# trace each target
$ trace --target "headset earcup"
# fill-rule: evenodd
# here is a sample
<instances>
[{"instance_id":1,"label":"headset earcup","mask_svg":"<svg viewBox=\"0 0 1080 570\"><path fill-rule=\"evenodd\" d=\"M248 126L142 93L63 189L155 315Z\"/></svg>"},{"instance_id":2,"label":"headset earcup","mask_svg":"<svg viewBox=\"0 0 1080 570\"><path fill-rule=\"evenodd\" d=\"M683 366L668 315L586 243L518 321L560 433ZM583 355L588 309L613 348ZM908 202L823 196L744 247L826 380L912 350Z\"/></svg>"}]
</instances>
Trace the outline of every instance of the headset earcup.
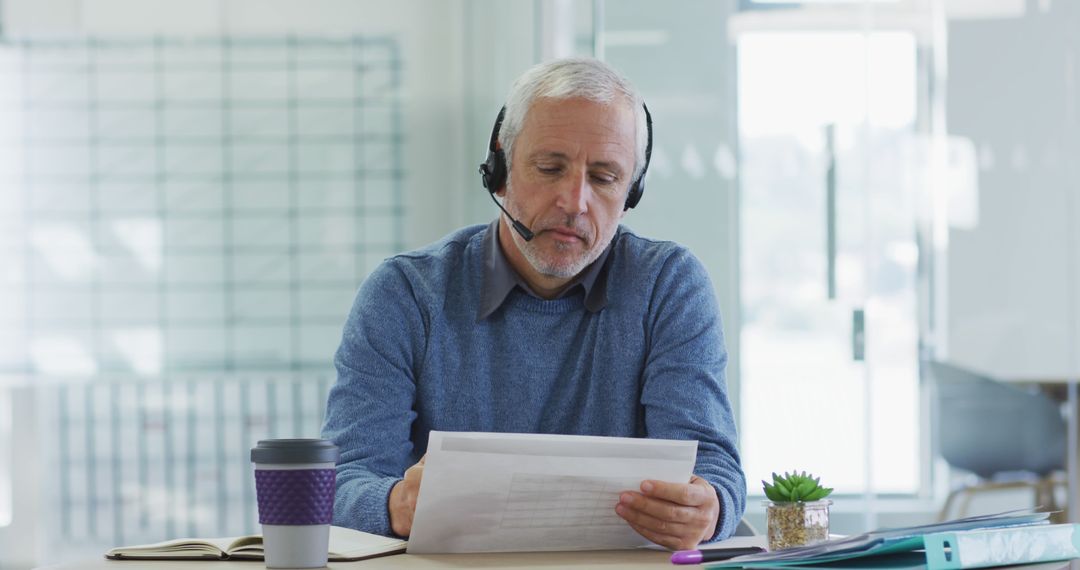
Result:
<instances>
[{"instance_id":1,"label":"headset earcup","mask_svg":"<svg viewBox=\"0 0 1080 570\"><path fill-rule=\"evenodd\" d=\"M647 142L645 152L645 163L637 180L633 183L628 192L624 207L624 211L634 208L640 201L645 190L645 178L650 164L653 145L653 127L651 114L647 106L643 102L643 107L645 115L647 136Z\"/></svg>"},{"instance_id":2,"label":"headset earcup","mask_svg":"<svg viewBox=\"0 0 1080 570\"><path fill-rule=\"evenodd\" d=\"M485 161L480 165L479 169L483 186L493 195L504 187L507 179L507 167L504 153L502 149L497 148L498 135L506 112L506 106L502 106L497 116L490 136L487 155Z\"/></svg>"},{"instance_id":3,"label":"headset earcup","mask_svg":"<svg viewBox=\"0 0 1080 570\"><path fill-rule=\"evenodd\" d=\"M489 153L487 161L485 162L486 172L484 179L485 186L490 193L496 193L505 186L507 177L507 168L505 158L505 154L501 148Z\"/></svg>"},{"instance_id":4,"label":"headset earcup","mask_svg":"<svg viewBox=\"0 0 1080 570\"><path fill-rule=\"evenodd\" d=\"M492 179L491 175L492 163L492 158L489 152L489 155L485 161L479 165L479 171L481 178L482 186L490 191L491 183Z\"/></svg>"}]
</instances>

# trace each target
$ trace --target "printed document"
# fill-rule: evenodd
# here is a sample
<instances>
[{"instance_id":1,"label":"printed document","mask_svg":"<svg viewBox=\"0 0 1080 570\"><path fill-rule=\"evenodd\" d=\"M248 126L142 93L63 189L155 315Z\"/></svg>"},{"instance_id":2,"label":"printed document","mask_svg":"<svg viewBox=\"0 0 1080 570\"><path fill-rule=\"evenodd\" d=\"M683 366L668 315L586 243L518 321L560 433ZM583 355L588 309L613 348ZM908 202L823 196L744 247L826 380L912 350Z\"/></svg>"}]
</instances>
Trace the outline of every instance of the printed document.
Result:
<instances>
[{"instance_id":1,"label":"printed document","mask_svg":"<svg viewBox=\"0 0 1080 570\"><path fill-rule=\"evenodd\" d=\"M610 549L646 546L652 543L637 534L615 511L621 491L638 490L643 479L688 483L695 463L698 442L614 437L431 431L416 511L408 544L408 553L455 553Z\"/></svg>"}]
</instances>

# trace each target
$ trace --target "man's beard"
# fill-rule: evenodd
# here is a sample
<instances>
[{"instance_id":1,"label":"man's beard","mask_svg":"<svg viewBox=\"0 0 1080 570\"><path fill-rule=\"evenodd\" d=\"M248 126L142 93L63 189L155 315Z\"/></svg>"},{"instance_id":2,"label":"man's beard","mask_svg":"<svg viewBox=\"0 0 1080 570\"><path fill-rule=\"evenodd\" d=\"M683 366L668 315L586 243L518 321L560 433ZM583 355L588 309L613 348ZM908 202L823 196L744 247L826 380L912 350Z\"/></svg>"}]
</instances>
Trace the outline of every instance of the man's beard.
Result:
<instances>
[{"instance_id":1,"label":"man's beard","mask_svg":"<svg viewBox=\"0 0 1080 570\"><path fill-rule=\"evenodd\" d=\"M572 278L580 273L600 256L614 235L615 225L610 235L604 236L600 240L596 240L592 230L585 222L585 218L578 216L565 216L561 219L553 217L535 222L530 228L537 236L544 230L560 227L571 230L583 239L584 244L592 244L591 249L586 249L575 257L569 258L548 259L540 245L534 241L527 241L515 231L509 232L517 247L531 266L539 273L546 276L565 279ZM521 219L521 214L513 200L506 200L505 206L514 219ZM568 250L576 246L572 244L566 244L555 241L554 246L556 250ZM507 196L511 195L509 182L507 188Z\"/></svg>"}]
</instances>

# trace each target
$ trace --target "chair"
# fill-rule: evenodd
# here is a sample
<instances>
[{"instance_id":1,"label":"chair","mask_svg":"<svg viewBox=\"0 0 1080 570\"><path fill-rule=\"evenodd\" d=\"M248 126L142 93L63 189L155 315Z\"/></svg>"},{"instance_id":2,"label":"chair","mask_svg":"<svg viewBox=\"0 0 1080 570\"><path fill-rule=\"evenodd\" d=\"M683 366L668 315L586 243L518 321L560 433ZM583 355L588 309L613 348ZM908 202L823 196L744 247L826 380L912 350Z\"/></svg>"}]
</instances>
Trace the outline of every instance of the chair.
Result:
<instances>
[{"instance_id":1,"label":"chair","mask_svg":"<svg viewBox=\"0 0 1080 570\"><path fill-rule=\"evenodd\" d=\"M980 478L979 483L958 488L950 493L939 516L941 520L947 519L952 504L960 497L964 498L957 516L964 516L973 496L981 492L1028 488L1034 489L1036 505L1048 510L1057 510L1054 488L1064 485L1063 479L1053 477L1054 473L1064 469L1067 429L1058 404L1044 394L1025 390L999 382L969 370L941 362L931 361L928 366L936 385L934 434L940 454L951 467L972 472ZM1027 475L1025 480L1016 480L1016 474ZM1010 475L1015 476L1010 480L1003 480Z\"/></svg>"}]
</instances>

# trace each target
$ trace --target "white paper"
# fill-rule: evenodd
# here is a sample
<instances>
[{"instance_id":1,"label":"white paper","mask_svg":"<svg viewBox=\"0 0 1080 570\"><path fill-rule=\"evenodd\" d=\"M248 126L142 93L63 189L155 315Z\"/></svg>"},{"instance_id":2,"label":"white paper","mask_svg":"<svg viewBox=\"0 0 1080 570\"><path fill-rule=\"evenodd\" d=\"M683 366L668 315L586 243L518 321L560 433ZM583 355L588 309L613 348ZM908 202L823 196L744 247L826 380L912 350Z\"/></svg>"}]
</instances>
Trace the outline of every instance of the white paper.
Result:
<instances>
[{"instance_id":1,"label":"white paper","mask_svg":"<svg viewBox=\"0 0 1080 570\"><path fill-rule=\"evenodd\" d=\"M621 491L639 489L641 481L648 479L688 483L695 463L698 442L665 440L584 436L431 431L421 487L408 545L408 553L455 553L609 549L638 547L650 544L614 512Z\"/></svg>"}]
</instances>

